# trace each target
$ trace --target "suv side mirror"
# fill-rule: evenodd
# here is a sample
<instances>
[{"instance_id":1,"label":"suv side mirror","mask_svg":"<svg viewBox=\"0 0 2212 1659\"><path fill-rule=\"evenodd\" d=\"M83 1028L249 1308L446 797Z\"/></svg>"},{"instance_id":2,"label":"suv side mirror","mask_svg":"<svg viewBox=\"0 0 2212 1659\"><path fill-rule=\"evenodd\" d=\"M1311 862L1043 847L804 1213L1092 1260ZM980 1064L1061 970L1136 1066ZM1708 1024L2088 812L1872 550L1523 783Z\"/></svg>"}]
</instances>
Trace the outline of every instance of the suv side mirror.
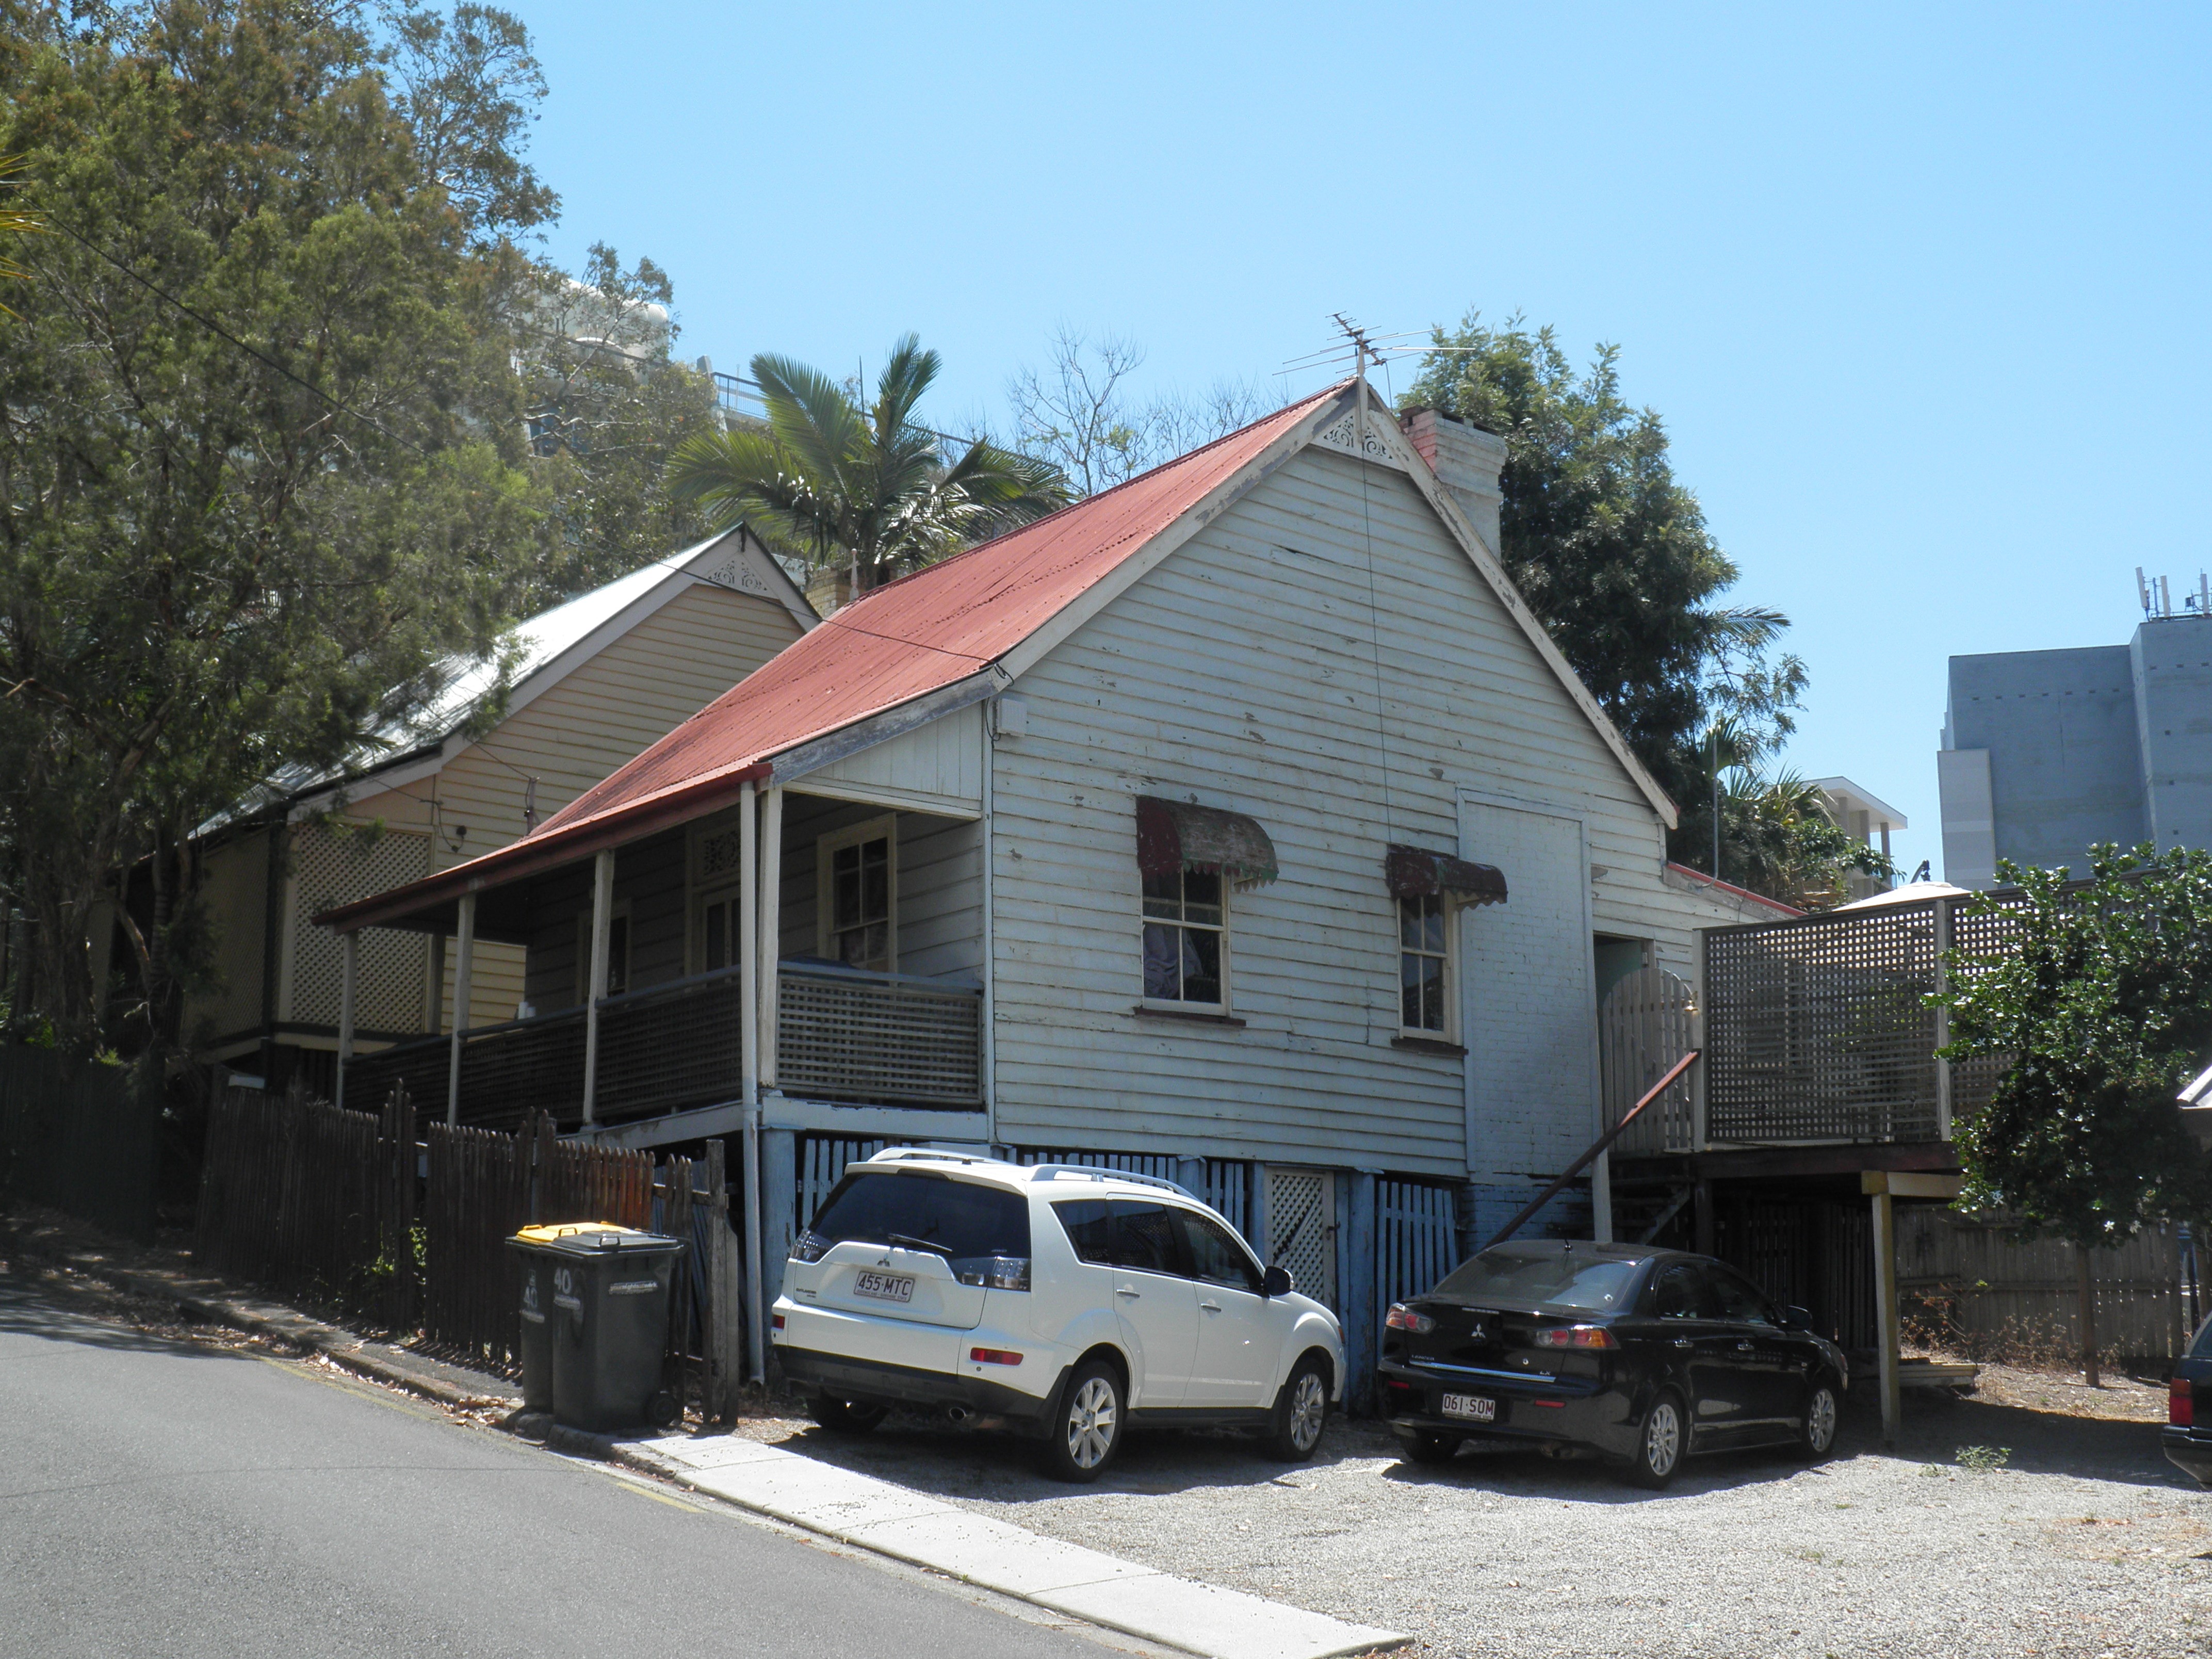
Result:
<instances>
[{"instance_id":1,"label":"suv side mirror","mask_svg":"<svg viewBox=\"0 0 2212 1659\"><path fill-rule=\"evenodd\" d=\"M1781 1310L1781 1320L1784 1328L1794 1330L1810 1330L1814 1322L1810 1311L1803 1308L1796 1306L1787 1306Z\"/></svg>"},{"instance_id":2,"label":"suv side mirror","mask_svg":"<svg viewBox=\"0 0 2212 1659\"><path fill-rule=\"evenodd\" d=\"M1294 1276L1287 1268L1278 1265L1269 1267L1266 1271L1263 1282L1262 1293L1264 1297L1272 1297L1290 1294L1295 1288Z\"/></svg>"}]
</instances>

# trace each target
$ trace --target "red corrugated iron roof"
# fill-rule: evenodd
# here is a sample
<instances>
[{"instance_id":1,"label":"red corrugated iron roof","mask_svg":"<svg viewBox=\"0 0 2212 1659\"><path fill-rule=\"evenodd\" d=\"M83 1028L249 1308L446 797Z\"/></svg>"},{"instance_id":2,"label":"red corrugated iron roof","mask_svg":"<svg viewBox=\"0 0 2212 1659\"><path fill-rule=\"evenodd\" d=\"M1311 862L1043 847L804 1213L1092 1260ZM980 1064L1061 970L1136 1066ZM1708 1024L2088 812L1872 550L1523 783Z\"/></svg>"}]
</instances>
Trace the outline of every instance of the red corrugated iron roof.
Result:
<instances>
[{"instance_id":1,"label":"red corrugated iron roof","mask_svg":"<svg viewBox=\"0 0 2212 1659\"><path fill-rule=\"evenodd\" d=\"M1000 538L878 589L829 618L695 716L548 820L537 835L550 837L722 772L740 769L969 677L1016 647L1263 451L1334 387L1124 483Z\"/></svg>"},{"instance_id":2,"label":"red corrugated iron roof","mask_svg":"<svg viewBox=\"0 0 2212 1659\"><path fill-rule=\"evenodd\" d=\"M1340 386L1331 386L1208 445L1036 522L877 590L824 621L726 693L540 825L532 836L418 883L333 910L325 920L342 927L394 911L393 900L435 904L516 870L544 868L556 848L574 845L576 857L627 820L712 797L718 781L734 786L774 757L971 677L1023 642L1254 459Z\"/></svg>"}]
</instances>

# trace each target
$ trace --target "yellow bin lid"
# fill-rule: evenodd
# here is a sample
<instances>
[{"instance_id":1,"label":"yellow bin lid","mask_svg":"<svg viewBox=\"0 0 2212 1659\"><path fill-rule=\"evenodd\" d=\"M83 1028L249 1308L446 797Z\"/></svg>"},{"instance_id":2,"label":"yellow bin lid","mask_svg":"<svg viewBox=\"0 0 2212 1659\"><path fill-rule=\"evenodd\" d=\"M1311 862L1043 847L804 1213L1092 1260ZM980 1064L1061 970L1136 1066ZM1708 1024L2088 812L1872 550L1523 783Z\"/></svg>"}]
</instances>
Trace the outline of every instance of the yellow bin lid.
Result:
<instances>
[{"instance_id":1,"label":"yellow bin lid","mask_svg":"<svg viewBox=\"0 0 2212 1659\"><path fill-rule=\"evenodd\" d=\"M607 1233L634 1234L635 1231L618 1224L598 1222L543 1224L525 1227L514 1237L519 1241L541 1244L578 1235Z\"/></svg>"}]
</instances>

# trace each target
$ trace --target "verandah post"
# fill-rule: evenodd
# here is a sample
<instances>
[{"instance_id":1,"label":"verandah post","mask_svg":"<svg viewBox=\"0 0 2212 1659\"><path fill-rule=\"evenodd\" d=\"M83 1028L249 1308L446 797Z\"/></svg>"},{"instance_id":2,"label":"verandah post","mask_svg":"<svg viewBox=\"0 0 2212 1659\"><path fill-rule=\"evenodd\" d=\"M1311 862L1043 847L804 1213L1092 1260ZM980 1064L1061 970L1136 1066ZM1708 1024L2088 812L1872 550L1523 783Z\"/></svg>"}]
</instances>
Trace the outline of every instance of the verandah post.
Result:
<instances>
[{"instance_id":1,"label":"verandah post","mask_svg":"<svg viewBox=\"0 0 2212 1659\"><path fill-rule=\"evenodd\" d=\"M359 931L350 929L341 935L342 963L337 1059L332 1103L342 1109L345 1103L346 1070L353 1051L359 966Z\"/></svg>"},{"instance_id":2,"label":"verandah post","mask_svg":"<svg viewBox=\"0 0 2212 1659\"><path fill-rule=\"evenodd\" d=\"M599 851L594 860L589 971L586 1002L586 1036L581 1098L581 1122L587 1127L594 1124L601 1012L608 981L615 852L611 848Z\"/></svg>"},{"instance_id":3,"label":"verandah post","mask_svg":"<svg viewBox=\"0 0 2212 1659\"><path fill-rule=\"evenodd\" d=\"M741 999L742 1200L744 1211L744 1267L748 1371L750 1382L763 1382L765 1370L764 1307L761 1297L761 1215L759 1078L761 1012L757 997ZM742 785L740 802L739 939L738 960L750 964L760 960L759 918L761 902L760 818L755 783L749 779Z\"/></svg>"},{"instance_id":4,"label":"verandah post","mask_svg":"<svg viewBox=\"0 0 2212 1659\"><path fill-rule=\"evenodd\" d=\"M471 891L463 894L459 903L457 955L453 981L451 1044L446 1121L448 1126L456 1125L464 1046L471 1013L477 894Z\"/></svg>"}]
</instances>

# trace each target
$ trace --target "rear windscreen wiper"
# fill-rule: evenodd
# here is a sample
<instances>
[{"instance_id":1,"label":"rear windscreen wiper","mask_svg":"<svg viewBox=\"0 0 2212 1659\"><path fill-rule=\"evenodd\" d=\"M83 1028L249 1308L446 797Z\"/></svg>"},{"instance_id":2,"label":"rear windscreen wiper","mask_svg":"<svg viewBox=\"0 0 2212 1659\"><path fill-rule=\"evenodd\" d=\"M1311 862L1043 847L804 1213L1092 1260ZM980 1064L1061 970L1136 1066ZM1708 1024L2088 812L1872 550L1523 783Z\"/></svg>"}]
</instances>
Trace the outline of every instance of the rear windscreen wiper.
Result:
<instances>
[{"instance_id":1,"label":"rear windscreen wiper","mask_svg":"<svg viewBox=\"0 0 2212 1659\"><path fill-rule=\"evenodd\" d=\"M939 1243L899 1233L892 1232L886 1235L886 1242L896 1246L938 1254L949 1260L952 1254L948 1246Z\"/></svg>"}]
</instances>

